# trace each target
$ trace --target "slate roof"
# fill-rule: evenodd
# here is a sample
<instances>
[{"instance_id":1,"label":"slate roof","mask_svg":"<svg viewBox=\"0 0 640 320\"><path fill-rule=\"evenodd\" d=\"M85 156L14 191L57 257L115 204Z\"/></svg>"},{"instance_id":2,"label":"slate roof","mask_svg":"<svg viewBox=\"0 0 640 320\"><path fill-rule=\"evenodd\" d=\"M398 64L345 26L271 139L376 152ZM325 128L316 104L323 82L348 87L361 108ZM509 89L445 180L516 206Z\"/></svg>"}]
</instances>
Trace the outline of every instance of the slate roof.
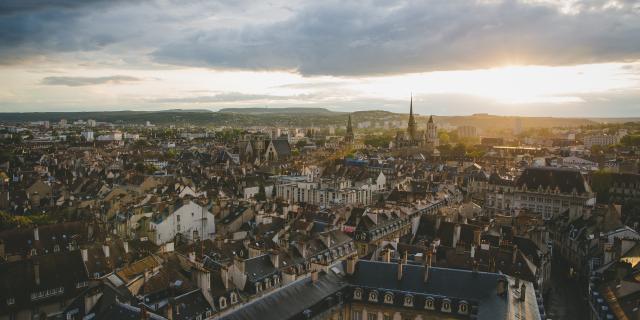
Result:
<instances>
[{"instance_id":1,"label":"slate roof","mask_svg":"<svg viewBox=\"0 0 640 320\"><path fill-rule=\"evenodd\" d=\"M327 273L320 273L318 280L314 283L308 278L297 281L286 286L273 293L256 300L239 309L228 315L221 318L223 320L248 320L252 319L271 320L275 320L290 319L301 314L306 310L323 301L329 296L342 290L347 286L341 277L331 272Z\"/></svg>"},{"instance_id":2,"label":"slate roof","mask_svg":"<svg viewBox=\"0 0 640 320\"><path fill-rule=\"evenodd\" d=\"M554 191L556 187L563 193L572 193L574 189L579 193L591 192L591 189L584 177L579 170L566 168L540 167L531 167L526 169L518 179L516 185L521 186L526 185L529 190L537 190L540 185L544 189L549 188Z\"/></svg>"},{"instance_id":3,"label":"slate roof","mask_svg":"<svg viewBox=\"0 0 640 320\"><path fill-rule=\"evenodd\" d=\"M291 149L289 144L287 140L279 139L275 139L277 140L272 140L272 143L279 157L286 156L290 156L291 154Z\"/></svg>"},{"instance_id":4,"label":"slate roof","mask_svg":"<svg viewBox=\"0 0 640 320\"><path fill-rule=\"evenodd\" d=\"M28 259L0 264L0 310L0 315L5 314L12 309L18 310L31 307L41 302L49 303L63 297L67 299L75 296L81 290L75 286L80 282L86 282L88 279L80 252L76 250L71 252L62 252L40 256L36 256ZM60 288L64 287L64 294L45 297L31 302L30 294L37 292ZM9 307L5 302L10 298L15 299L15 304ZM39 271L39 285L36 281L36 263Z\"/></svg>"},{"instance_id":5,"label":"slate roof","mask_svg":"<svg viewBox=\"0 0 640 320\"><path fill-rule=\"evenodd\" d=\"M347 276L350 285L365 288L373 288L392 291L410 293L417 295L441 296L478 303L480 313L484 315L491 315L491 319L507 318L509 303L506 299L497 295L497 284L499 279L506 279L504 275L494 273L474 272L465 270L431 267L429 281L424 282L424 267L420 265L403 265L403 278L398 282L397 277L397 263L378 262L359 260L356 266L356 272L351 276ZM420 299L416 299L419 308Z\"/></svg>"}]
</instances>

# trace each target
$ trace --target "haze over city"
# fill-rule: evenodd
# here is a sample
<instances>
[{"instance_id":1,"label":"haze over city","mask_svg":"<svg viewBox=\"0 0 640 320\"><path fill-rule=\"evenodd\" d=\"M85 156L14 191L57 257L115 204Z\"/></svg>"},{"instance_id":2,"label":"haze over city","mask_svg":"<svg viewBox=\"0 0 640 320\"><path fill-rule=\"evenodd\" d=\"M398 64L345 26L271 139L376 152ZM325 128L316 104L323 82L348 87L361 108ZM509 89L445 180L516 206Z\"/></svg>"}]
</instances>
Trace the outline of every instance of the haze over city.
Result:
<instances>
[{"instance_id":1,"label":"haze over city","mask_svg":"<svg viewBox=\"0 0 640 320\"><path fill-rule=\"evenodd\" d=\"M0 110L6 112L195 109L216 110L229 107L321 107L336 111L379 110L406 112L407 99L413 93L417 114L464 115L480 112L511 115L603 117L640 116L640 4L635 1L548 1L544 0L470 1L266 1L75 1L3 1L0 5Z\"/></svg>"}]
</instances>

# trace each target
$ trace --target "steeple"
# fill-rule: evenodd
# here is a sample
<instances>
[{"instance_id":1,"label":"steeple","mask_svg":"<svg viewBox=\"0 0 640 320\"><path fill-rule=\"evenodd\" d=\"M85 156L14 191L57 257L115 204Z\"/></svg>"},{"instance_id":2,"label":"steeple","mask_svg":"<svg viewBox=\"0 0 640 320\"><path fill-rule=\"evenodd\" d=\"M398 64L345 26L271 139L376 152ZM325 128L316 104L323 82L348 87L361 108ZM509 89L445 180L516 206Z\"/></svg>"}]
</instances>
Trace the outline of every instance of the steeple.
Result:
<instances>
[{"instance_id":1,"label":"steeple","mask_svg":"<svg viewBox=\"0 0 640 320\"><path fill-rule=\"evenodd\" d=\"M350 143L352 143L353 142L355 137L353 131L352 123L351 114L349 114L345 137L345 142Z\"/></svg>"},{"instance_id":2,"label":"steeple","mask_svg":"<svg viewBox=\"0 0 640 320\"><path fill-rule=\"evenodd\" d=\"M412 140L416 139L417 135L417 124L414 117L413 113L412 96L411 94L410 106L410 110L408 126L407 130L411 140Z\"/></svg>"}]
</instances>

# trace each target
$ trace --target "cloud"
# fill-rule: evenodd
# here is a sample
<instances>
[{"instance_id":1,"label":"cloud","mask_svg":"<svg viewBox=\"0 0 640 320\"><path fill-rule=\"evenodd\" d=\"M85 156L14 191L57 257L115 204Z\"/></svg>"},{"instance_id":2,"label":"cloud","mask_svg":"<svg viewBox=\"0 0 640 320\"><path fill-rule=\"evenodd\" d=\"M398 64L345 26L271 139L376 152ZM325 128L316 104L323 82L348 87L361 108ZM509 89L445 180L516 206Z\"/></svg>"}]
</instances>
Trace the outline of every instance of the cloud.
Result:
<instances>
[{"instance_id":1,"label":"cloud","mask_svg":"<svg viewBox=\"0 0 640 320\"><path fill-rule=\"evenodd\" d=\"M75 87L80 86L98 85L107 84L121 84L126 82L130 82L141 81L142 79L130 76L120 75L112 75L114 76L96 77L70 77L58 76L46 77L42 79L41 84L46 85L54 85Z\"/></svg>"},{"instance_id":2,"label":"cloud","mask_svg":"<svg viewBox=\"0 0 640 320\"><path fill-rule=\"evenodd\" d=\"M247 94L236 92L228 92L214 95L200 96L176 98L165 98L152 100L153 102L164 103L217 103L240 102L276 101L293 100L299 100L312 98L314 94L306 94L289 96L279 95L253 94Z\"/></svg>"},{"instance_id":3,"label":"cloud","mask_svg":"<svg viewBox=\"0 0 640 320\"><path fill-rule=\"evenodd\" d=\"M591 1L588 9L576 4L570 13L563 12L556 6L532 2L525 3L511 0L491 2L436 0L417 2L389 2L365 1L356 3L340 1L321 1L310 3L285 20L271 23L251 24L238 28L217 27L195 29L176 40L160 47L152 54L158 62L217 68L265 70L294 70L305 75L327 75L350 76L395 74L443 70L484 68L504 64L566 65L640 59L640 8L631 2L621 2L619 7L605 7L603 1Z\"/></svg>"},{"instance_id":4,"label":"cloud","mask_svg":"<svg viewBox=\"0 0 640 320\"><path fill-rule=\"evenodd\" d=\"M222 69L265 70L286 70L308 75L362 76L482 68L505 64L571 65L615 61L631 61L640 59L640 5L635 1L621 1L589 0L565 2L520 0L486 1L389 1L373 0L353 2L300 0L293 4L283 0L261 3L246 1L161 1L124 2L123 1L7 1L0 5L0 63L13 64L34 58L83 60L95 63L129 64L131 68L144 64L154 68L154 63Z\"/></svg>"}]
</instances>

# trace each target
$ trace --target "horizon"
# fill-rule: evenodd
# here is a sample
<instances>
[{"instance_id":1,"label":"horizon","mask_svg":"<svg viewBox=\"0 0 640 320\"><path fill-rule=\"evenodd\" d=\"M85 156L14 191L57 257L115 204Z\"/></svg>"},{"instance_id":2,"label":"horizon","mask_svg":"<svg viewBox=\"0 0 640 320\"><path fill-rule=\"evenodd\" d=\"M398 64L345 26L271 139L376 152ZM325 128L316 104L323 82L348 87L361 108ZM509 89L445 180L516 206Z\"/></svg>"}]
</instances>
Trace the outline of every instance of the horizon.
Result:
<instances>
[{"instance_id":1,"label":"horizon","mask_svg":"<svg viewBox=\"0 0 640 320\"><path fill-rule=\"evenodd\" d=\"M377 110L405 113L412 93L416 113L446 116L479 113L506 115L601 118L640 117L640 5L627 1L573 1L522 0L453 2L436 0L424 3L367 1L358 3L294 1L254 2L168 2L70 1L8 2L0 5L0 112L37 112L190 109L211 109L254 107L320 107L347 112Z\"/></svg>"}]
</instances>

